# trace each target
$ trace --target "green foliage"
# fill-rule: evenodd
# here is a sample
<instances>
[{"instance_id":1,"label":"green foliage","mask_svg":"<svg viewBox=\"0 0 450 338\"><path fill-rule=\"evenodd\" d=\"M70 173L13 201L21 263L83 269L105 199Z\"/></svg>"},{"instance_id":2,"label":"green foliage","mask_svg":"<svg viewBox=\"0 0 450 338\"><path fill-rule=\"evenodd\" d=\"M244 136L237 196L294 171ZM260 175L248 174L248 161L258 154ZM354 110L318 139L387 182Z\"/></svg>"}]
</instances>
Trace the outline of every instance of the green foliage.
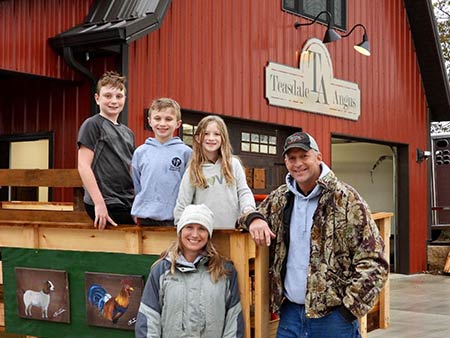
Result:
<instances>
[{"instance_id":1,"label":"green foliage","mask_svg":"<svg viewBox=\"0 0 450 338\"><path fill-rule=\"evenodd\" d=\"M447 74L450 81L450 0L433 0L434 10L435 15L438 29L440 37L441 46L443 54L446 64Z\"/></svg>"},{"instance_id":2,"label":"green foliage","mask_svg":"<svg viewBox=\"0 0 450 338\"><path fill-rule=\"evenodd\" d=\"M450 82L450 0L433 0L434 11L441 44L441 46L448 78ZM450 121L444 121L442 122L431 122L431 134L450 133Z\"/></svg>"},{"instance_id":3,"label":"green foliage","mask_svg":"<svg viewBox=\"0 0 450 338\"><path fill-rule=\"evenodd\" d=\"M450 122L448 121L444 121L440 122L432 122L431 125L431 134L435 134L450 133Z\"/></svg>"}]
</instances>

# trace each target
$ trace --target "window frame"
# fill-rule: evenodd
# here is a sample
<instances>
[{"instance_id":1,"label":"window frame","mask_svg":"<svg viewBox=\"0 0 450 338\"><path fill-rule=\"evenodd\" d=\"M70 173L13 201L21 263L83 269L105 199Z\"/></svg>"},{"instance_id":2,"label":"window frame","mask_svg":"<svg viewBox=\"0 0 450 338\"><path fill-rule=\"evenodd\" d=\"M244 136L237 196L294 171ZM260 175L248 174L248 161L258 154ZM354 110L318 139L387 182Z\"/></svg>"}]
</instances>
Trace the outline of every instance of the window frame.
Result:
<instances>
[{"instance_id":1,"label":"window frame","mask_svg":"<svg viewBox=\"0 0 450 338\"><path fill-rule=\"evenodd\" d=\"M341 0L343 9L341 14L343 25L338 25L334 19L335 15L334 16L335 10L335 0L326 0L326 10L333 14L334 28L343 31L347 31L347 0ZM317 12L314 16L304 12L303 1L299 0L294 0L294 4L295 8L293 9L284 7L286 0L282 0L282 10L289 13L308 19L314 20L314 19L318 13ZM325 24L327 24L327 15L322 15L315 21Z\"/></svg>"},{"instance_id":2,"label":"window frame","mask_svg":"<svg viewBox=\"0 0 450 338\"><path fill-rule=\"evenodd\" d=\"M257 154L263 156L269 156L274 157L279 155L277 146L278 142L278 137L276 133L271 133L264 131L247 130L245 128L240 130L240 153ZM245 134L249 137L244 139L244 135ZM267 149L266 152L260 148ZM245 147L248 146L248 149Z\"/></svg>"}]
</instances>

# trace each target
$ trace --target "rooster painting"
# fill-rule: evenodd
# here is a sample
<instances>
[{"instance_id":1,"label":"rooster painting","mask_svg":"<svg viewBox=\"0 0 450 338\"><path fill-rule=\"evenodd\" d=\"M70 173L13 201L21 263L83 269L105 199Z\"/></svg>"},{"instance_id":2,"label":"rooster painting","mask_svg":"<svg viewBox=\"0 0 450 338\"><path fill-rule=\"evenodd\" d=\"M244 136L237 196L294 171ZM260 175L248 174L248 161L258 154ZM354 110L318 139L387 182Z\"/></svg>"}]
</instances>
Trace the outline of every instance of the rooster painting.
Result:
<instances>
[{"instance_id":1,"label":"rooster painting","mask_svg":"<svg viewBox=\"0 0 450 338\"><path fill-rule=\"evenodd\" d=\"M130 301L130 296L134 289L130 280L120 280L121 286L122 286L118 295L114 296L107 292L105 288L98 284L92 284L88 290L87 296L89 304L97 308L101 316L115 324L123 315L127 311Z\"/></svg>"}]
</instances>

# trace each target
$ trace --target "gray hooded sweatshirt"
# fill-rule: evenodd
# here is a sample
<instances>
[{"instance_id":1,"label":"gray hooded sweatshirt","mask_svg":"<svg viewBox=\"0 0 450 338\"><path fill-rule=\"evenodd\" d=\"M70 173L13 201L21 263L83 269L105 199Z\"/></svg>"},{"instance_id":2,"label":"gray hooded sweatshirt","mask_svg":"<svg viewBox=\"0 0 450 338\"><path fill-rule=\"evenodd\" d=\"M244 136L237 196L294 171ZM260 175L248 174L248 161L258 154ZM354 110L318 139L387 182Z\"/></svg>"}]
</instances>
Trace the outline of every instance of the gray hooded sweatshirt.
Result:
<instances>
[{"instance_id":1,"label":"gray hooded sweatshirt","mask_svg":"<svg viewBox=\"0 0 450 338\"><path fill-rule=\"evenodd\" d=\"M148 218L160 221L168 221L173 220L173 211L178 194L180 183L191 155L192 151L179 137L175 137L162 144L154 138L148 138L143 145L139 146L134 152L132 160L132 177L134 185L135 197L132 209L131 214L139 218Z\"/></svg>"},{"instance_id":2,"label":"gray hooded sweatshirt","mask_svg":"<svg viewBox=\"0 0 450 338\"><path fill-rule=\"evenodd\" d=\"M322 189L317 183L313 190L306 196L305 196L297 190L295 180L288 174L286 178L286 183L289 190L295 195L294 205L291 217L290 230L290 241L287 261L285 281L285 289L287 298L291 301L298 304L305 304L307 274L310 260L310 250L312 221L314 213L317 208ZM322 170L320 176L321 177L325 176L330 170L328 166L322 162L321 165Z\"/></svg>"}]
</instances>

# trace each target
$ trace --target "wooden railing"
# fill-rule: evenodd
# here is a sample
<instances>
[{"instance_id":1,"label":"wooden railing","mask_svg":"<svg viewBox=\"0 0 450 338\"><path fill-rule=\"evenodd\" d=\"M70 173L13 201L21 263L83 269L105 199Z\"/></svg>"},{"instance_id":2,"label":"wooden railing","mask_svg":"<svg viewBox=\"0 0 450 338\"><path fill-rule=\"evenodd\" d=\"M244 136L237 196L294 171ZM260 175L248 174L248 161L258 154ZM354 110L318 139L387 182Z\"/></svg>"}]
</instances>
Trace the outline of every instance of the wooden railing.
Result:
<instances>
[{"instance_id":1,"label":"wooden railing","mask_svg":"<svg viewBox=\"0 0 450 338\"><path fill-rule=\"evenodd\" d=\"M82 184L76 169L60 170L0 170L0 186L39 186L75 188L74 208L68 211L48 210L43 202L41 210L25 210L0 208L0 247L36 248L40 249L127 253L134 254L160 254L176 237L175 228L159 227L142 227L134 225L108 226L103 232L93 228L92 222L82 209L82 203L80 191ZM246 337L266 338L275 337L277 321L272 321L269 311L268 248L256 246L250 235L236 230L215 230L213 240L222 254L229 257L233 261L238 273L241 299L246 329ZM379 314L379 328L387 327L389 320L389 285L387 285L373 311ZM385 240L387 253L389 251L390 213L378 213L373 215ZM361 321L362 333L365 338L367 321L364 317ZM0 306L0 326L5 325L1 321L3 317Z\"/></svg>"}]
</instances>

